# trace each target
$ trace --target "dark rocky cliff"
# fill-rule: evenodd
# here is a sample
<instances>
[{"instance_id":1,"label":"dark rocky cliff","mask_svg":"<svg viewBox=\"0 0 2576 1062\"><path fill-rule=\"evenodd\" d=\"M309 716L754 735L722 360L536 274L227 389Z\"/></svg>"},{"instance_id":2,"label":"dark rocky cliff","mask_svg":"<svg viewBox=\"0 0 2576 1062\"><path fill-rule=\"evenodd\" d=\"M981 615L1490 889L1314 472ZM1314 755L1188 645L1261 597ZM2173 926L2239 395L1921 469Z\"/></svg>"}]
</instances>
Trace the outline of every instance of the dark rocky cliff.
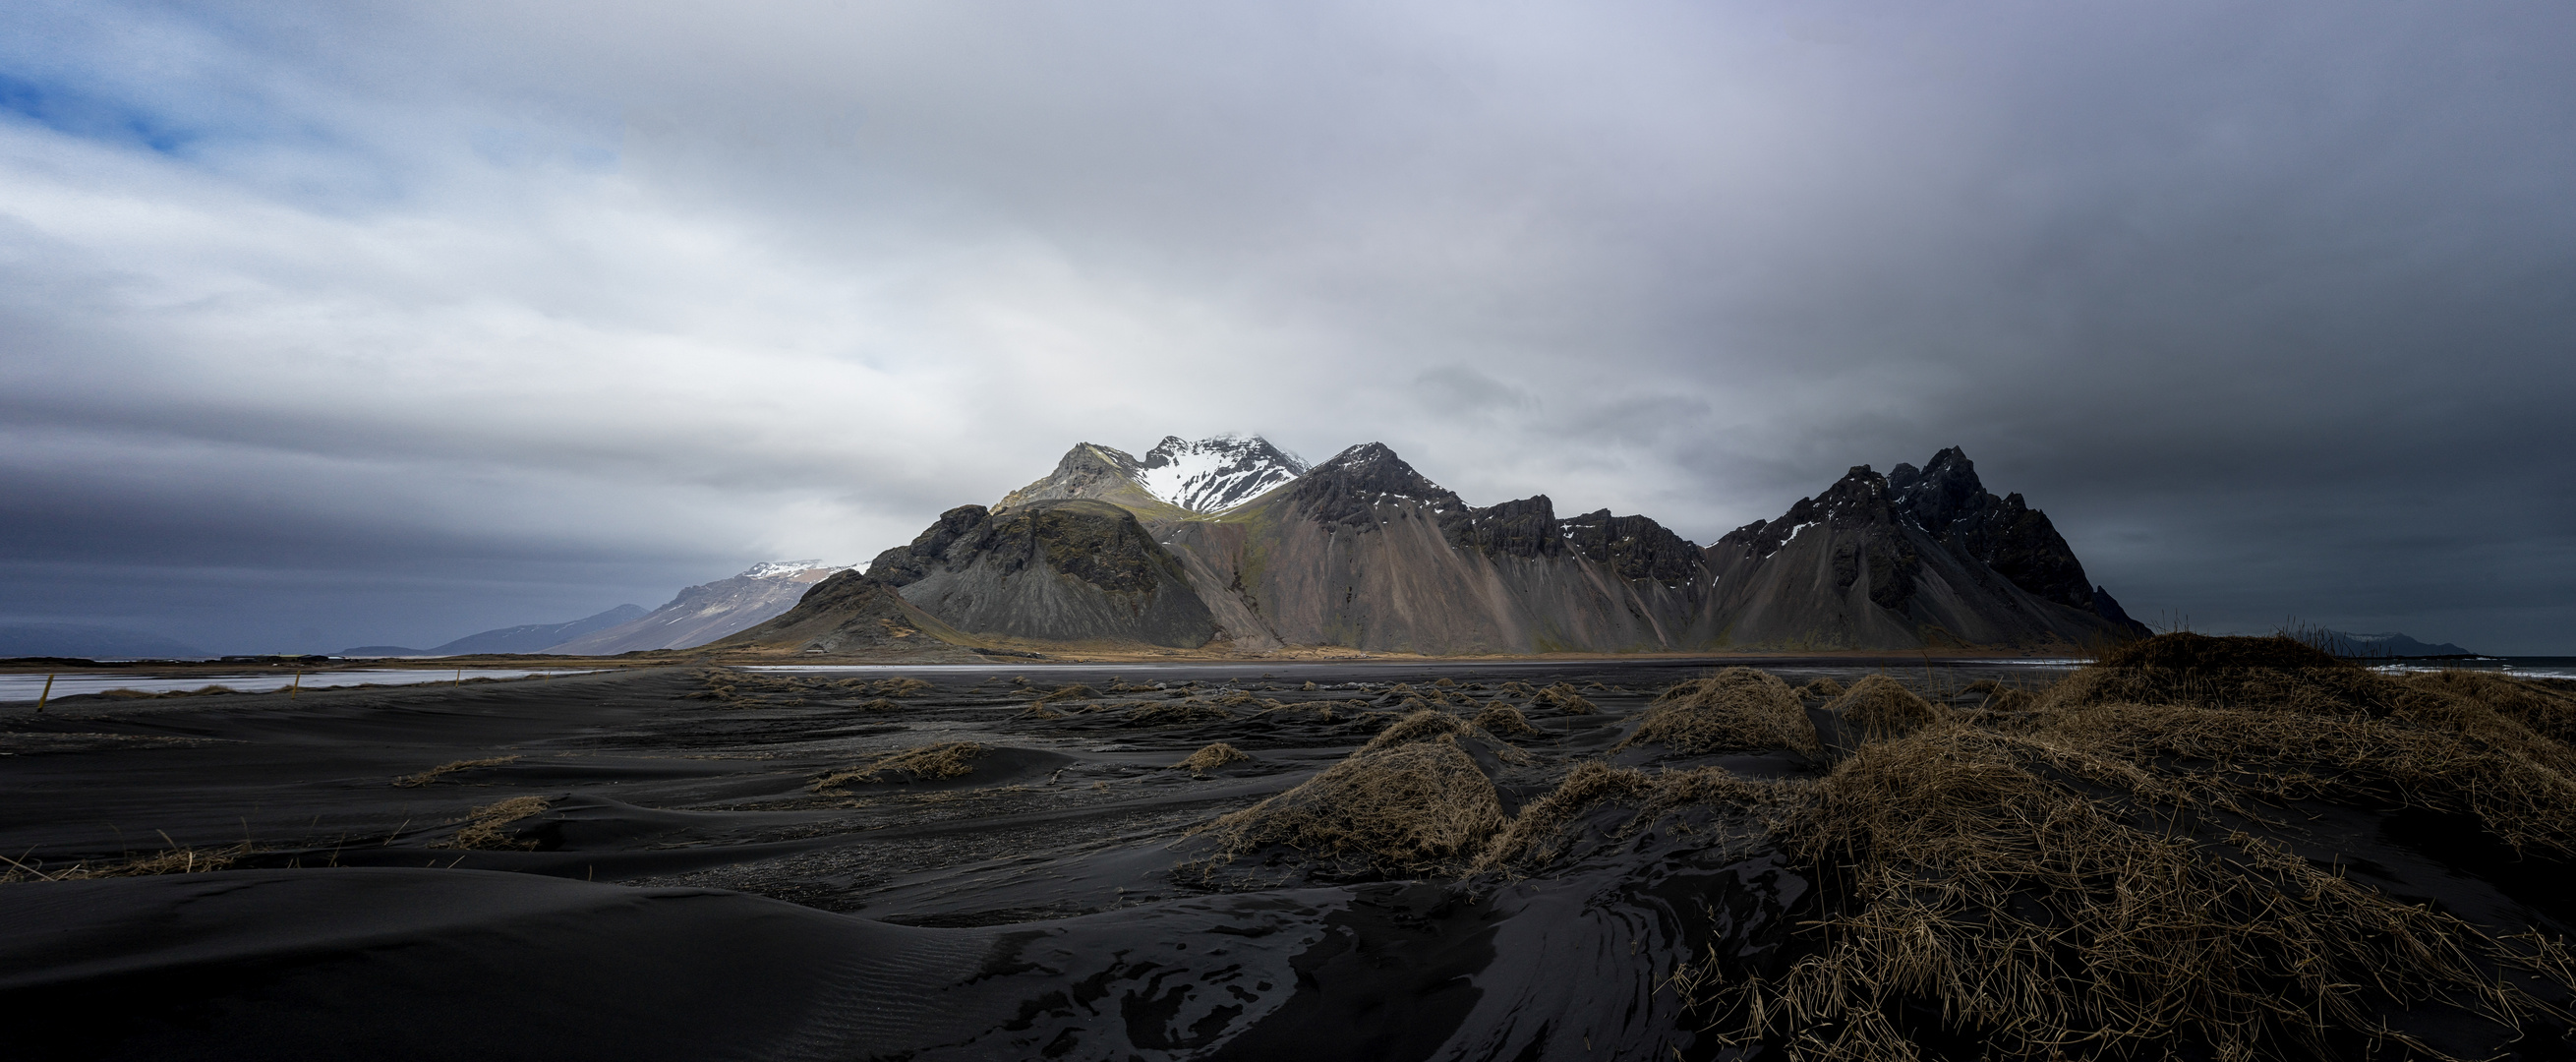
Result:
<instances>
[{"instance_id":1,"label":"dark rocky cliff","mask_svg":"<svg viewBox=\"0 0 2576 1062\"><path fill-rule=\"evenodd\" d=\"M871 564L868 575L899 589L906 601L962 631L1049 640L1135 642L1190 649L1204 644L1216 633L1212 618L1178 561L1163 549L1128 510L1093 498L1036 501L998 512L972 505L950 510L906 547L886 551Z\"/></svg>"},{"instance_id":2,"label":"dark rocky cliff","mask_svg":"<svg viewBox=\"0 0 2576 1062\"><path fill-rule=\"evenodd\" d=\"M1962 450L1943 449L1922 470L1903 463L1885 477L1859 465L1818 496L1801 499L1779 518L1747 525L1722 537L1705 552L1722 585L1718 603L1729 643L1809 648L1894 648L1918 645L2075 644L2146 634L2106 593L2091 586L2071 549L2044 515L2015 494L2001 499L1984 489Z\"/></svg>"}]
</instances>

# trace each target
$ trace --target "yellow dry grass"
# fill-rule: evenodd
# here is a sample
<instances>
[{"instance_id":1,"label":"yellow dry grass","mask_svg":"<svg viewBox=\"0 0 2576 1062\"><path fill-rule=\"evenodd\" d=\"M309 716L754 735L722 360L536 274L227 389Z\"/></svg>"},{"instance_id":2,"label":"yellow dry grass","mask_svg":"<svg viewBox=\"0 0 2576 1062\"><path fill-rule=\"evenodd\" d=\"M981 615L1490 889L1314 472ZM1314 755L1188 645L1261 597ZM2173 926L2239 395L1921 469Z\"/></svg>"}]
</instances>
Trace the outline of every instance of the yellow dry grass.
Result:
<instances>
[{"instance_id":1,"label":"yellow dry grass","mask_svg":"<svg viewBox=\"0 0 2576 1062\"><path fill-rule=\"evenodd\" d=\"M58 870L48 870L0 856L11 868L0 874L0 882L85 880L208 872L230 869L241 859L257 852L247 841L218 849L200 849L175 845L170 849L122 860L98 863L83 861Z\"/></svg>"},{"instance_id":2,"label":"yellow dry grass","mask_svg":"<svg viewBox=\"0 0 2576 1062\"><path fill-rule=\"evenodd\" d=\"M962 777L973 772L972 762L990 753L992 748L981 743L960 741L929 745L888 753L860 766L825 774L812 782L809 789L821 795L847 795L846 786L867 784L939 781Z\"/></svg>"},{"instance_id":3,"label":"yellow dry grass","mask_svg":"<svg viewBox=\"0 0 2576 1062\"><path fill-rule=\"evenodd\" d=\"M470 810L463 828L451 838L429 845L434 848L476 850L531 850L537 847L536 842L516 839L505 827L524 819L541 814L552 805L548 798L530 795L511 798Z\"/></svg>"},{"instance_id":4,"label":"yellow dry grass","mask_svg":"<svg viewBox=\"0 0 2576 1062\"><path fill-rule=\"evenodd\" d=\"M2525 987L2535 978L2559 994L2576 988L2576 966L2563 942L2490 934L2431 905L2398 900L2321 868L2272 836L2296 825L2288 801L2422 807L2473 816L2498 840L2526 851L2576 855L2576 765L2567 746L2534 728L2556 719L2552 690L2469 675L2396 680L2314 655L2288 640L2164 636L2129 645L2040 695L2042 711L1916 720L1913 731L1871 742L1799 796L1775 834L1828 897L1823 917L1803 927L1790 965L1763 977L1723 976L1720 956L1677 972L1673 982L1709 1016L1721 1044L1767 1043L1792 1060L1920 1059L1925 1036L1956 1038L1994 1059L2447 1057L2387 1023L2387 1015L2431 1006L2487 1020L2503 1035L2535 1017L2567 1020ZM1532 838L1492 849L1547 856L1543 816L1571 821L1552 796L1524 811ZM1584 781L1600 799L1636 799L1647 778L1593 769Z\"/></svg>"},{"instance_id":5,"label":"yellow dry grass","mask_svg":"<svg viewBox=\"0 0 2576 1062\"><path fill-rule=\"evenodd\" d=\"M1867 747L1819 784L1790 830L1792 851L1839 881L1843 905L1806 934L1818 945L1774 976L1709 985L1680 978L1716 1015L1721 1040L1780 1044L1791 1059L1919 1058L1915 1038L1891 1018L1909 1004L1931 1007L1952 1034L1974 1038L1992 1058L2339 1057L2357 1036L2421 1057L2440 1056L2383 1024L2382 1014L2436 1000L2511 1026L2545 1008L2493 969L2528 967L2547 958L2530 945L2501 942L2427 906L2399 902L2317 868L2280 845L2240 832L2209 841L2175 828L2171 816L2229 801L2227 791L2167 777L2063 735L2011 736L1948 723Z\"/></svg>"},{"instance_id":6,"label":"yellow dry grass","mask_svg":"<svg viewBox=\"0 0 2576 1062\"><path fill-rule=\"evenodd\" d=\"M1206 771L1234 763L1250 761L1252 757L1229 743L1215 742L1203 747L1173 766L1177 769L1186 768L1195 776L1203 776Z\"/></svg>"},{"instance_id":7,"label":"yellow dry grass","mask_svg":"<svg viewBox=\"0 0 2576 1062\"><path fill-rule=\"evenodd\" d=\"M1376 733L1360 750L1364 752L1384 749L1415 742L1439 739L1472 733L1471 724L1445 712L1426 708L1408 713Z\"/></svg>"},{"instance_id":8,"label":"yellow dry grass","mask_svg":"<svg viewBox=\"0 0 2576 1062\"><path fill-rule=\"evenodd\" d=\"M1933 724L1948 720L1954 714L1945 706L1932 704L1884 675L1868 675L1826 705L1827 710L1836 713L1846 733L1863 742L1900 737Z\"/></svg>"},{"instance_id":9,"label":"yellow dry grass","mask_svg":"<svg viewBox=\"0 0 2576 1062\"><path fill-rule=\"evenodd\" d=\"M1532 706L1552 708L1571 714L1593 714L1598 710L1595 704L1580 694L1574 686L1561 682L1536 691L1532 696Z\"/></svg>"},{"instance_id":10,"label":"yellow dry grass","mask_svg":"<svg viewBox=\"0 0 2576 1062\"><path fill-rule=\"evenodd\" d=\"M468 760L453 761L416 774L398 777L391 783L398 787L421 787L443 780L452 775L475 769L505 765L522 759L517 755Z\"/></svg>"},{"instance_id":11,"label":"yellow dry grass","mask_svg":"<svg viewBox=\"0 0 2576 1062\"><path fill-rule=\"evenodd\" d=\"M1777 677L1749 668L1731 667L1705 678L1686 681L1667 689L1649 706L1637 728L1615 748L1658 743L1676 751L1698 753L1782 749L1821 755L1822 748L1794 693Z\"/></svg>"},{"instance_id":12,"label":"yellow dry grass","mask_svg":"<svg viewBox=\"0 0 2576 1062\"><path fill-rule=\"evenodd\" d=\"M1801 787L1798 783L1748 780L1716 767L1650 773L1639 769L1614 767L1597 759L1578 762L1554 790L1526 805L1482 850L1476 862L1477 871L1518 871L1540 866L1561 857L1575 838L1567 827L1604 805L1636 809L1619 833L1623 836L1644 828L1664 813L1687 807L1712 806L1752 811L1775 818L1792 806Z\"/></svg>"},{"instance_id":13,"label":"yellow dry grass","mask_svg":"<svg viewBox=\"0 0 2576 1062\"><path fill-rule=\"evenodd\" d=\"M1795 690L1796 695L1802 698L1816 698L1831 699L1843 695L1847 688L1841 683L1829 677L1820 677L1802 685Z\"/></svg>"},{"instance_id":14,"label":"yellow dry grass","mask_svg":"<svg viewBox=\"0 0 2576 1062\"><path fill-rule=\"evenodd\" d=\"M1532 725L1518 708L1498 701L1487 705L1471 720L1471 725L1490 734L1506 739L1536 736L1542 733L1538 728Z\"/></svg>"},{"instance_id":15,"label":"yellow dry grass","mask_svg":"<svg viewBox=\"0 0 2576 1062\"><path fill-rule=\"evenodd\" d=\"M1203 701L1189 699L1181 701L1137 706L1127 711L1122 718L1122 724L1130 726L1153 726L1184 725L1223 721L1234 717L1228 711Z\"/></svg>"},{"instance_id":16,"label":"yellow dry grass","mask_svg":"<svg viewBox=\"0 0 2576 1062\"><path fill-rule=\"evenodd\" d=\"M1208 827L1221 859L1237 858L1271 845L1287 846L1311 857L1353 860L1380 872L1435 873L1463 871L1483 842L1503 824L1502 807L1495 787L1450 734L1382 747L1364 748L1298 786L1244 810L1221 817Z\"/></svg>"}]
</instances>

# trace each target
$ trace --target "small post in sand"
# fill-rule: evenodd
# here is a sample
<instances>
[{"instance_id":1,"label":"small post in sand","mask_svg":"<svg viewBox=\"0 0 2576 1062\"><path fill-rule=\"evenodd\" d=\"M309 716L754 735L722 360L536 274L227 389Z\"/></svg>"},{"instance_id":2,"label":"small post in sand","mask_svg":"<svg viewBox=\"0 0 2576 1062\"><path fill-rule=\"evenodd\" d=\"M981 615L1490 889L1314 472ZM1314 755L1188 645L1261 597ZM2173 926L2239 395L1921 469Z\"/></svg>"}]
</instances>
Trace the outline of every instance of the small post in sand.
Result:
<instances>
[{"instance_id":1,"label":"small post in sand","mask_svg":"<svg viewBox=\"0 0 2576 1062\"><path fill-rule=\"evenodd\" d=\"M299 670L295 675L289 691L290 700L294 699L300 688L301 671Z\"/></svg>"},{"instance_id":2,"label":"small post in sand","mask_svg":"<svg viewBox=\"0 0 2576 1062\"><path fill-rule=\"evenodd\" d=\"M38 714L42 712L49 697L51 687L54 683L55 675L49 673L35 710Z\"/></svg>"},{"instance_id":3,"label":"small post in sand","mask_svg":"<svg viewBox=\"0 0 2576 1062\"><path fill-rule=\"evenodd\" d=\"M457 687L461 687L461 669L456 670L456 676L453 685Z\"/></svg>"}]
</instances>

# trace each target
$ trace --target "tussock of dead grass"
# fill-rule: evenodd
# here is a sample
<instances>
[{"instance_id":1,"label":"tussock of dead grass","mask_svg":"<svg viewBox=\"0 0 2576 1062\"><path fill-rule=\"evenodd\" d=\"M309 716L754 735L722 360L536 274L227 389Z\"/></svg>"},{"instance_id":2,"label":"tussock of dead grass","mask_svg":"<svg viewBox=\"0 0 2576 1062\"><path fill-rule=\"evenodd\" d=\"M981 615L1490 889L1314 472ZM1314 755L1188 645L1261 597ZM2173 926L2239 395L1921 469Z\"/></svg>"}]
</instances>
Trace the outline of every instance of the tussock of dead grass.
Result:
<instances>
[{"instance_id":1,"label":"tussock of dead grass","mask_svg":"<svg viewBox=\"0 0 2576 1062\"><path fill-rule=\"evenodd\" d=\"M1246 809L1218 818L1206 831L1216 840L1219 860L1236 858L1275 844L1290 847L1312 857L1355 861L1379 872L1426 873L1461 872L1483 844L1504 822L1496 788L1450 733L1398 744L1366 747L1296 787Z\"/></svg>"},{"instance_id":2,"label":"tussock of dead grass","mask_svg":"<svg viewBox=\"0 0 2576 1062\"><path fill-rule=\"evenodd\" d=\"M1836 713L1847 732L1864 742L1900 737L1951 718L1954 714L1944 706L1932 704L1885 675L1869 675L1860 680L1826 706L1827 710Z\"/></svg>"},{"instance_id":3,"label":"tussock of dead grass","mask_svg":"<svg viewBox=\"0 0 2576 1062\"><path fill-rule=\"evenodd\" d=\"M2320 868L2268 835L2285 801L2317 799L2379 808L2408 805L2473 815L2503 843L2562 856L2576 852L2576 779L2569 748L2524 721L2550 721L2549 706L2476 678L2398 681L2346 665L2287 640L2166 636L2129 645L2042 695L2047 707L1992 726L1957 717L1867 745L1805 794L1779 835L1827 897L1825 916L1801 929L1797 959L1769 977L1729 976L1721 956L1676 973L1674 982L1712 1017L1721 1043L1767 1043L1794 1060L1922 1058L1924 1037L1973 1043L1991 1059L2447 1057L2385 1024L2385 1014L2432 1010L2493 1022L2501 1040L2536 1015L2567 1020L2521 987L2526 977L2576 989L2568 948L2530 933L2497 938L2428 904L2401 902ZM2118 693L2161 703L2099 702Z\"/></svg>"},{"instance_id":4,"label":"tussock of dead grass","mask_svg":"<svg viewBox=\"0 0 2576 1062\"><path fill-rule=\"evenodd\" d=\"M1569 683L1560 682L1532 693L1532 707L1553 708L1571 714L1593 714L1598 710L1596 705L1585 697Z\"/></svg>"},{"instance_id":5,"label":"tussock of dead grass","mask_svg":"<svg viewBox=\"0 0 2576 1062\"><path fill-rule=\"evenodd\" d=\"M2576 697L2540 684L2492 672L2453 669L2407 676L2403 682L2415 690L2474 700L2522 724L2531 731L2564 744L2576 745Z\"/></svg>"},{"instance_id":6,"label":"tussock of dead grass","mask_svg":"<svg viewBox=\"0 0 2576 1062\"><path fill-rule=\"evenodd\" d=\"M2403 904L2316 868L2279 845L2241 833L2205 840L2177 827L2175 817L2228 799L2224 792L2164 777L2064 736L2011 736L1950 723L1865 748L1820 783L1792 829L1792 850L1839 881L1840 905L1808 935L1820 944L1776 976L1701 987L1690 974L1677 979L1719 1013L1718 1033L1729 1042L1766 1041L1801 1059L1919 1058L1915 1039L1891 1018L1910 1003L1929 1008L1953 1034L1973 1037L1991 1058L2341 1057L2360 1040L2390 1042L2419 1057L2440 1054L2385 1027L2379 1015L2433 1001L2513 1027L2542 1006L2493 971L2531 965L2533 949L2506 945L2431 907Z\"/></svg>"},{"instance_id":7,"label":"tussock of dead grass","mask_svg":"<svg viewBox=\"0 0 2576 1062\"><path fill-rule=\"evenodd\" d=\"M542 813L552 805L548 798L530 795L511 798L472 809L468 814L465 827L450 839L430 844L431 848L478 850L531 850L537 847L536 842L516 839L504 828L511 824Z\"/></svg>"},{"instance_id":8,"label":"tussock of dead grass","mask_svg":"<svg viewBox=\"0 0 2576 1062\"><path fill-rule=\"evenodd\" d=\"M1472 724L1453 715L1433 709L1424 708L1407 714L1380 730L1359 750L1364 752L1384 749L1415 742L1433 740L1473 733Z\"/></svg>"},{"instance_id":9,"label":"tussock of dead grass","mask_svg":"<svg viewBox=\"0 0 2576 1062\"><path fill-rule=\"evenodd\" d=\"M2183 704L2205 707L2256 707L2312 714L2385 713L2398 686L2383 677L2288 637L2242 638L2176 633L2125 643L2102 655L2097 661L2049 688L2040 698L2041 708L2061 708L2120 703Z\"/></svg>"},{"instance_id":10,"label":"tussock of dead grass","mask_svg":"<svg viewBox=\"0 0 2576 1062\"><path fill-rule=\"evenodd\" d=\"M80 862L59 870L47 870L0 856L10 866L6 872L0 872L0 882L86 880L208 872L229 869L239 860L257 852L247 841L218 849L198 849L182 846L123 860L100 863Z\"/></svg>"},{"instance_id":11,"label":"tussock of dead grass","mask_svg":"<svg viewBox=\"0 0 2576 1062\"><path fill-rule=\"evenodd\" d=\"M455 774L474 769L506 765L522 759L517 755L479 759L453 761L416 774L398 777L391 783L398 787L420 787L432 784Z\"/></svg>"},{"instance_id":12,"label":"tussock of dead grass","mask_svg":"<svg viewBox=\"0 0 2576 1062\"><path fill-rule=\"evenodd\" d=\"M1229 743L1215 742L1203 747L1173 766L1188 769L1196 776L1203 776L1205 771L1234 763L1250 761L1252 757Z\"/></svg>"},{"instance_id":13,"label":"tussock of dead grass","mask_svg":"<svg viewBox=\"0 0 2576 1062\"><path fill-rule=\"evenodd\" d=\"M991 747L979 743L962 741L928 745L886 754L864 765L823 775L810 784L811 790L822 795L847 795L844 787L851 785L945 780L965 776L973 770L972 761L988 754Z\"/></svg>"},{"instance_id":14,"label":"tussock of dead grass","mask_svg":"<svg viewBox=\"0 0 2576 1062\"><path fill-rule=\"evenodd\" d=\"M1705 678L1686 681L1667 689L1648 707L1639 726L1613 750L1641 744L1660 744L1677 751L1695 753L1784 749L1821 755L1822 747L1795 694L1777 677L1749 668L1731 667Z\"/></svg>"},{"instance_id":15,"label":"tussock of dead grass","mask_svg":"<svg viewBox=\"0 0 2576 1062\"><path fill-rule=\"evenodd\" d=\"M2281 802L2316 797L2368 804L2400 804L2473 815L2498 839L2514 848L2576 855L2576 753L2471 699L2418 692L2387 716L2314 716L2256 709L2211 709L2170 705L2112 705L2066 713L2045 724L2048 735L2123 761L2160 764L2163 771L2192 784Z\"/></svg>"},{"instance_id":16,"label":"tussock of dead grass","mask_svg":"<svg viewBox=\"0 0 2576 1062\"><path fill-rule=\"evenodd\" d=\"M1099 691L1087 685L1074 684L1064 686L1040 695L1033 700L1032 704L1045 704L1068 699L1097 699L1100 695Z\"/></svg>"},{"instance_id":17,"label":"tussock of dead grass","mask_svg":"<svg viewBox=\"0 0 2576 1062\"><path fill-rule=\"evenodd\" d=\"M1779 818L1793 805L1802 783L1748 780L1716 767L1650 773L1639 769L1615 767L1597 759L1576 763L1556 789L1525 806L1480 854L1475 866L1478 871L1517 871L1543 865L1563 856L1575 838L1569 828L1575 821L1604 806L1626 806L1637 810L1620 832L1621 837L1646 827L1666 812L1693 806L1714 806L1752 811L1769 818Z\"/></svg>"},{"instance_id":18,"label":"tussock of dead grass","mask_svg":"<svg viewBox=\"0 0 2576 1062\"><path fill-rule=\"evenodd\" d=\"M1203 701L1189 699L1176 702L1140 705L1127 711L1121 719L1121 726L1151 726L1184 725L1223 721L1233 718L1232 714L1221 708Z\"/></svg>"},{"instance_id":19,"label":"tussock of dead grass","mask_svg":"<svg viewBox=\"0 0 2576 1062\"><path fill-rule=\"evenodd\" d=\"M1818 698L1829 699L1842 696L1846 691L1846 687L1841 683L1829 677L1819 677L1800 686L1793 692L1801 698Z\"/></svg>"},{"instance_id":20,"label":"tussock of dead grass","mask_svg":"<svg viewBox=\"0 0 2576 1062\"><path fill-rule=\"evenodd\" d=\"M903 710L905 706L890 699L880 697L855 704L853 710L863 712L889 712Z\"/></svg>"},{"instance_id":21,"label":"tussock of dead grass","mask_svg":"<svg viewBox=\"0 0 2576 1062\"><path fill-rule=\"evenodd\" d=\"M736 707L795 706L807 703L806 695L843 696L854 694L879 697L907 697L932 690L932 684L919 678L903 677L872 680L854 678L834 680L798 675L778 675L720 667L706 667L696 673L704 688L685 695L688 699L724 701ZM786 699L765 702L753 699L761 695L783 695Z\"/></svg>"},{"instance_id":22,"label":"tussock of dead grass","mask_svg":"<svg viewBox=\"0 0 2576 1062\"><path fill-rule=\"evenodd\" d=\"M1471 721L1471 725L1490 734L1506 739L1536 736L1542 733L1538 728L1530 724L1522 713L1513 706L1497 701L1486 705Z\"/></svg>"}]
</instances>

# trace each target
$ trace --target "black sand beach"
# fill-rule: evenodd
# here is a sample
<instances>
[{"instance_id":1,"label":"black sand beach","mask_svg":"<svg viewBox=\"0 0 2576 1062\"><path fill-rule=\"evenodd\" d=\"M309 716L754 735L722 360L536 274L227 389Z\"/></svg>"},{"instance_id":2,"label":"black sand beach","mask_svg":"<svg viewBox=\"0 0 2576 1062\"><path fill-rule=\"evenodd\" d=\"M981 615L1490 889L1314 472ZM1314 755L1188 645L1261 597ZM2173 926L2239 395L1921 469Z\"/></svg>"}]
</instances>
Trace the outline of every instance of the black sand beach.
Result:
<instances>
[{"instance_id":1,"label":"black sand beach","mask_svg":"<svg viewBox=\"0 0 2576 1062\"><path fill-rule=\"evenodd\" d=\"M1801 801L1861 775L1875 753L2004 733L2064 669L1891 661L1772 661L1794 699L1788 738L1710 740L1656 696L1711 666L1658 663L1170 665L761 671L686 666L479 685L131 700L79 697L0 722L0 852L17 861L0 893L0 995L16 1058L1446 1058L1854 1057L1882 1025L1932 1054L1971 1057L1984 1032L1947 1016L1939 976L1882 993L1883 1022L1820 1011L1748 1023L1743 985L1795 985L1797 962L1838 954L1807 925L1871 912L1872 882L1800 845ZM2275 788L2265 806L2158 819L2175 844L2278 845L2302 866L2523 944L2460 959L2465 973L2390 990L2323 990L2391 1023L2367 1032L2338 1017L2313 1045L2278 1041L2279 1017L2249 1019L2255 1044L2334 1057L2420 1053L2565 1057L2563 937L2576 912L2551 824L2502 840L2466 806L2376 783ZM1939 715L1903 725L1838 689L1884 671ZM2184 1032L2071 1045L2069 1055L2211 1045ZM2109 803L2141 801L2068 761L2040 772ZM2383 946L2423 932L2392 922L2349 939ZM2034 900L2079 934L2084 906ZM2460 989L2481 977L2511 989L2502 1005ZM1371 821L1379 805L1426 817Z\"/></svg>"}]
</instances>

